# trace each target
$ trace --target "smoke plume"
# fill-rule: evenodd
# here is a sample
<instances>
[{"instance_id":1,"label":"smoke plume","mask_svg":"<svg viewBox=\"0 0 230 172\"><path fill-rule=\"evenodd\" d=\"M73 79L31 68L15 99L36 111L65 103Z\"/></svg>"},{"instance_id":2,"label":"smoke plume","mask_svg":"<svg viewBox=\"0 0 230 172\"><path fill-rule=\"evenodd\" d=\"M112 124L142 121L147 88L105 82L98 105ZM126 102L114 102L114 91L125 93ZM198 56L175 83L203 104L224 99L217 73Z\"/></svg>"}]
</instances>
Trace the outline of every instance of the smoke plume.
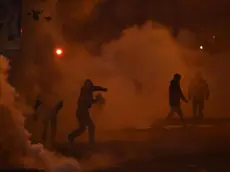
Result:
<instances>
[{"instance_id":1,"label":"smoke plume","mask_svg":"<svg viewBox=\"0 0 230 172\"><path fill-rule=\"evenodd\" d=\"M92 108L92 115L96 124L97 130L122 129L130 127L135 127L148 126L158 117L164 118L167 114L169 109L168 104L168 86L173 74L178 73L182 73L182 81L181 85L186 96L187 94L187 88L190 80L196 71L202 71L205 78L209 84L211 92L211 98L206 104L205 115L210 116L216 116L227 115L228 109L228 79L227 75L228 53L224 54L220 53L212 55L204 51L199 51L199 42L194 33L186 30L182 30L176 39L172 37L168 27L153 21L146 20L131 22L125 27L119 27L117 35L112 39L101 39L101 34L93 34L92 39L88 40L86 45L82 39L67 39L79 37L81 34L84 38L97 31L95 27L89 27L88 22L98 15L95 11L103 3L93 3L89 5L84 5L83 1L79 3L85 7L77 13L70 10L68 14L56 1L50 1L50 4L46 4L45 9L49 9L47 13L51 13L54 17L54 21L50 22L42 21L36 24L28 19L25 23L29 23L25 27L23 54L16 70L15 78L21 78L14 81L17 89L28 98L28 102L32 104L36 97L40 94L43 99L51 104L57 101L57 99L63 99L65 103L64 108L59 116L58 125L58 136L60 140L65 140L68 133L78 125L75 118L76 103L80 88L85 78L91 78L96 85L101 85L106 87L110 90L103 95L106 99L106 105L101 109L96 106ZM92 54L87 48L89 44L93 46L99 42L101 43L101 51L100 55ZM191 106L182 104L186 116L191 116ZM55 55L54 50L58 47L62 48L64 52L62 56ZM111 36L115 33L109 29L103 32ZM78 32L81 28L86 32ZM25 76L22 78L16 75ZM94 24L97 20L94 18ZM85 28L92 28L88 30Z\"/></svg>"},{"instance_id":2,"label":"smoke plume","mask_svg":"<svg viewBox=\"0 0 230 172\"><path fill-rule=\"evenodd\" d=\"M52 172L61 170L64 171L81 171L78 163L76 160L59 156L46 150L39 144L35 145L31 144L30 140L31 136L28 132L24 127L24 122L25 118L19 109L15 107L16 99L15 99L18 95L15 91L13 87L7 82L7 73L9 68L7 59L0 55L0 81L1 85L0 92L0 109L1 121L0 125L2 129L1 131L0 148L0 156L1 162L0 164L1 168L23 167L34 168L42 168L48 171ZM58 160L59 162L57 166Z\"/></svg>"}]
</instances>

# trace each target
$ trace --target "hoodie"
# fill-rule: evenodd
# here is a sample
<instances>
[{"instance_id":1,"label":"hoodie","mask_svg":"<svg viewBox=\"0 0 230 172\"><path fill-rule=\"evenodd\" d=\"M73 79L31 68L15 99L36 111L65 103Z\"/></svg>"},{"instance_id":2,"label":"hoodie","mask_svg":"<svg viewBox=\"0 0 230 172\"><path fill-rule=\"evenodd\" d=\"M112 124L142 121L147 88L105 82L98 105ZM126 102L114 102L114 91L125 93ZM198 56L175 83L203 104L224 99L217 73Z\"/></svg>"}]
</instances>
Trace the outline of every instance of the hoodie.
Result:
<instances>
[{"instance_id":1,"label":"hoodie","mask_svg":"<svg viewBox=\"0 0 230 172\"><path fill-rule=\"evenodd\" d=\"M169 104L171 107L175 107L176 105L176 107L180 106L180 101L181 99L185 101L187 100L185 98L180 87L180 85L179 81L175 80L172 80L169 87Z\"/></svg>"},{"instance_id":2,"label":"hoodie","mask_svg":"<svg viewBox=\"0 0 230 172\"><path fill-rule=\"evenodd\" d=\"M189 86L188 93L189 99L192 99L198 101L196 100L200 101L204 101L204 100L209 98L210 90L209 92L209 87L207 83L204 79L201 78L201 79L194 78L191 82Z\"/></svg>"}]
</instances>

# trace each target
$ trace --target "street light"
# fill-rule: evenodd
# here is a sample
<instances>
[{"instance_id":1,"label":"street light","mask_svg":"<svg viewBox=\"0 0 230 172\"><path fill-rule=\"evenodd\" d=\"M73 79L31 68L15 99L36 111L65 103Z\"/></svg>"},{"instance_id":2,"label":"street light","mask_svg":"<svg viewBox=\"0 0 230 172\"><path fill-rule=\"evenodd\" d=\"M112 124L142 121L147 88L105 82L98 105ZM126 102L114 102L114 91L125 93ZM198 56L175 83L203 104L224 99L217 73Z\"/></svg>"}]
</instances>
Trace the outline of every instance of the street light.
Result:
<instances>
[{"instance_id":1,"label":"street light","mask_svg":"<svg viewBox=\"0 0 230 172\"><path fill-rule=\"evenodd\" d=\"M63 50L59 48L57 48L55 52L56 52L56 54L60 56L61 55L63 54Z\"/></svg>"}]
</instances>

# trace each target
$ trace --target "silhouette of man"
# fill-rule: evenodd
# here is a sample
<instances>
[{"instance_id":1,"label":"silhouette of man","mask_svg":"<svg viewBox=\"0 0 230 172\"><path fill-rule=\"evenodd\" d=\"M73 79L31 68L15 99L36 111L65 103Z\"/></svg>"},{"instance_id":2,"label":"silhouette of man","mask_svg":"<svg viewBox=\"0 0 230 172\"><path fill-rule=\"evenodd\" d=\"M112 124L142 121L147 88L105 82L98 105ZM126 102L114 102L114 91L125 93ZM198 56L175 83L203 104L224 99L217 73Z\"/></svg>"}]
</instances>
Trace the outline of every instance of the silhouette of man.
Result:
<instances>
[{"instance_id":1,"label":"silhouette of man","mask_svg":"<svg viewBox=\"0 0 230 172\"><path fill-rule=\"evenodd\" d=\"M79 123L79 128L73 131L69 134L68 139L71 144L73 144L75 138L79 136L85 132L86 128L88 128L89 136L89 142L90 144L94 144L95 142L95 126L90 116L89 109L91 108L92 104L97 103L97 100L93 98L93 92L98 91L100 91L107 92L107 88L104 88L100 86L94 86L91 80L87 79L81 89L79 98L78 99L78 104L76 112L76 117Z\"/></svg>"},{"instance_id":2,"label":"silhouette of man","mask_svg":"<svg viewBox=\"0 0 230 172\"><path fill-rule=\"evenodd\" d=\"M188 92L189 101L190 100L192 100L192 102L193 116L195 119L200 118L198 119L203 119L204 102L209 99L210 92L209 91L209 87L206 81L207 80L204 80L202 75L199 71L191 81L189 85Z\"/></svg>"},{"instance_id":3,"label":"silhouette of man","mask_svg":"<svg viewBox=\"0 0 230 172\"><path fill-rule=\"evenodd\" d=\"M43 123L43 128L42 139L43 143L45 143L47 139L47 135L49 124L51 127L51 141L52 145L55 144L55 140L57 131L57 119L58 113L63 107L63 101L58 102L53 108L51 107L46 106L38 99L37 98L34 108L35 112L34 119L36 120L39 118L41 118Z\"/></svg>"},{"instance_id":4,"label":"silhouette of man","mask_svg":"<svg viewBox=\"0 0 230 172\"><path fill-rule=\"evenodd\" d=\"M167 119L171 119L175 112L176 113L179 115L179 116L184 125L185 127L186 125L183 116L184 116L183 112L180 105L181 98L184 102L188 103L188 102L183 93L180 86L181 75L177 73L176 73L171 81L169 88L169 99L170 111L167 117Z\"/></svg>"}]
</instances>

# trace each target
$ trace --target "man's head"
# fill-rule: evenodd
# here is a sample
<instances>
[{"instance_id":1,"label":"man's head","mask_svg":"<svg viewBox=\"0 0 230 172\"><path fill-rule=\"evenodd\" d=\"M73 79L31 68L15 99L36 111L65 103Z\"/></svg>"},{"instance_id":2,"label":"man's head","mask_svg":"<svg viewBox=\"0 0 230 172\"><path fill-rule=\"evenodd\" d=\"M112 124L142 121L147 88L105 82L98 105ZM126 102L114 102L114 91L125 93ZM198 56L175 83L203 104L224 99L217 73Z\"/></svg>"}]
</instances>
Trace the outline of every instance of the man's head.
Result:
<instances>
[{"instance_id":1,"label":"man's head","mask_svg":"<svg viewBox=\"0 0 230 172\"><path fill-rule=\"evenodd\" d=\"M173 80L178 81L180 81L181 77L181 75L177 73L175 75L174 73Z\"/></svg>"},{"instance_id":2,"label":"man's head","mask_svg":"<svg viewBox=\"0 0 230 172\"><path fill-rule=\"evenodd\" d=\"M86 79L84 83L85 88L86 87L90 87L94 85L93 84L91 80L90 79Z\"/></svg>"}]
</instances>

